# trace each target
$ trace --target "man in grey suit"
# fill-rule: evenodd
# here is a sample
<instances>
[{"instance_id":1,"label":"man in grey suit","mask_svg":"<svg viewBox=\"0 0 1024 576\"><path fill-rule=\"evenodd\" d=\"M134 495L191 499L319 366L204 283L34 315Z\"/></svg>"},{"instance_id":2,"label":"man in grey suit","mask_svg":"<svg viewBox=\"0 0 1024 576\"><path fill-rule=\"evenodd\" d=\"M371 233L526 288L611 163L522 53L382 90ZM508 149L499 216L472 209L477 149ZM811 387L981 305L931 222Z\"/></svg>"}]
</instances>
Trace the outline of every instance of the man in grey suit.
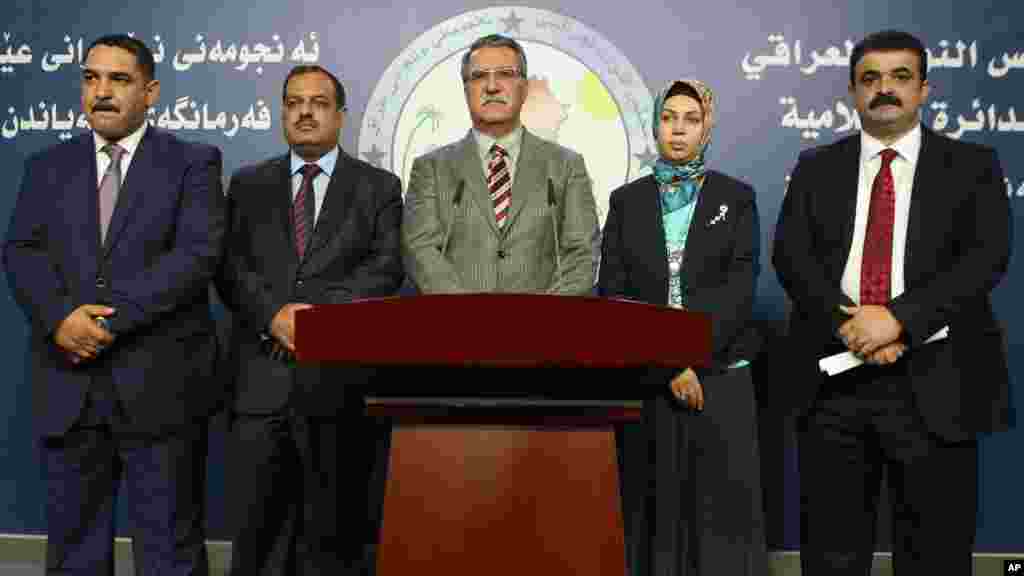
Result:
<instances>
[{"instance_id":1,"label":"man in grey suit","mask_svg":"<svg viewBox=\"0 0 1024 576\"><path fill-rule=\"evenodd\" d=\"M594 281L596 239L598 231L595 203L583 159L579 154L533 135L522 127L520 113L527 94L527 64L523 49L515 40L497 34L480 38L472 44L462 60L462 79L473 127L464 138L414 160L405 202L402 233L402 255L406 270L422 293L508 292L580 295L590 293Z\"/></svg>"}]
</instances>

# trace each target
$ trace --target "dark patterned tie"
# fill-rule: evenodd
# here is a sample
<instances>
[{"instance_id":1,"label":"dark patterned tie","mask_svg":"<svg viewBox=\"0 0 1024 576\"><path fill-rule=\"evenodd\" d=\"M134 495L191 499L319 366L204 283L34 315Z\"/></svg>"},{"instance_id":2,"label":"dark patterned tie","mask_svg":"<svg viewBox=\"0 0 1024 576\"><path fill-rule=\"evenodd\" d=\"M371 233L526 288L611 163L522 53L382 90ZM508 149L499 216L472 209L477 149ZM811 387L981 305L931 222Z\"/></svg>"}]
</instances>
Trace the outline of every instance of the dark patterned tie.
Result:
<instances>
[{"instance_id":1,"label":"dark patterned tie","mask_svg":"<svg viewBox=\"0 0 1024 576\"><path fill-rule=\"evenodd\" d=\"M107 144L101 150L110 157L110 163L101 181L99 189L99 210L101 230L101 241L105 240L106 235L118 196L121 183L121 159L126 150L116 144Z\"/></svg>"},{"instance_id":2,"label":"dark patterned tie","mask_svg":"<svg viewBox=\"0 0 1024 576\"><path fill-rule=\"evenodd\" d=\"M895 187L890 165L892 161L898 154L895 150L886 149L881 152L881 167L873 182L866 232L863 247L860 286L860 305L884 305L889 301L890 295L892 259L892 245L895 214Z\"/></svg>"},{"instance_id":3,"label":"dark patterned tie","mask_svg":"<svg viewBox=\"0 0 1024 576\"><path fill-rule=\"evenodd\" d=\"M307 242L313 228L313 218L307 208L307 203L311 207L315 206L315 196L312 183L321 170L317 164L306 164L300 170L303 177L301 184L293 202L292 216L294 225L296 250L300 260L304 257Z\"/></svg>"},{"instance_id":4,"label":"dark patterned tie","mask_svg":"<svg viewBox=\"0 0 1024 576\"><path fill-rule=\"evenodd\" d=\"M490 160L488 164L488 171L487 184L493 204L496 222L499 230L503 228L509 211L511 192L511 175L505 158L507 153L500 145L494 144L490 150Z\"/></svg>"}]
</instances>

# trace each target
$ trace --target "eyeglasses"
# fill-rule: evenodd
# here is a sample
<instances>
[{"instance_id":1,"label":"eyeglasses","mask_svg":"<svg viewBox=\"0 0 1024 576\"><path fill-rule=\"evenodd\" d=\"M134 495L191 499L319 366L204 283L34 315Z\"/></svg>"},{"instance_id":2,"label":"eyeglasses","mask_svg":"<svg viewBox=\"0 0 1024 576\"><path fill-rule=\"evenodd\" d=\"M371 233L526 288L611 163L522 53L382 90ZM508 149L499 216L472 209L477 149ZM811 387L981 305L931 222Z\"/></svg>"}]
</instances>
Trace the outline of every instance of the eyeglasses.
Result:
<instances>
[{"instance_id":1,"label":"eyeglasses","mask_svg":"<svg viewBox=\"0 0 1024 576\"><path fill-rule=\"evenodd\" d=\"M508 66L499 68L487 69L475 69L469 72L466 82L475 83L483 83L487 81L489 76L495 81L505 83L513 81L521 77L519 68L514 66Z\"/></svg>"}]
</instances>

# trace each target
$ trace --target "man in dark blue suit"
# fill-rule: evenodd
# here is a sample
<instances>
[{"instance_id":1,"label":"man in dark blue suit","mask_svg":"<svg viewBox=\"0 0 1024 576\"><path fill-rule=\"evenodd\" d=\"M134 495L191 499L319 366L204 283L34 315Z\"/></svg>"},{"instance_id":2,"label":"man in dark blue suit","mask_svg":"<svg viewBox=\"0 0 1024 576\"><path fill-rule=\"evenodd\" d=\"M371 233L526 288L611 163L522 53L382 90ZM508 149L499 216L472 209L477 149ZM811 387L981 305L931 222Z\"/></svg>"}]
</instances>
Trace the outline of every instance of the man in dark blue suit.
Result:
<instances>
[{"instance_id":1,"label":"man in dark blue suit","mask_svg":"<svg viewBox=\"0 0 1024 576\"><path fill-rule=\"evenodd\" d=\"M29 346L36 427L48 486L47 519L47 574L112 574L115 501L125 497L129 503L136 575L208 573L204 541L203 513L206 436L205 420L218 394L212 381L214 333L207 288L216 268L225 226L225 203L221 188L221 154L215 147L187 143L146 124L146 110L160 98L152 53L142 42L123 35L101 37L90 45L82 72L81 99L93 131L29 157L4 247L4 261L12 294L32 325Z\"/></svg>"}]
</instances>

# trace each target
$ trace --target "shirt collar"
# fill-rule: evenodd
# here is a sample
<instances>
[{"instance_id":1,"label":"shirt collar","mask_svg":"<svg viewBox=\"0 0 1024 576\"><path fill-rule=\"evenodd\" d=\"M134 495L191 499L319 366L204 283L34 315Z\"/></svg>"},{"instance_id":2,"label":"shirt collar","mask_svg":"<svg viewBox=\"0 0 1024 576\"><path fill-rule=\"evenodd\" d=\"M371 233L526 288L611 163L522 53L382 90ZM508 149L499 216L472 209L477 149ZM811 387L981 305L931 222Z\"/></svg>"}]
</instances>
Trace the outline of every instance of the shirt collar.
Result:
<instances>
[{"instance_id":1,"label":"shirt collar","mask_svg":"<svg viewBox=\"0 0 1024 576\"><path fill-rule=\"evenodd\" d=\"M148 122L143 122L142 125L133 132L116 142L117 145L124 149L127 156L132 156L134 152L137 148L145 132ZM93 130L94 144L97 153L101 153L103 148L110 142Z\"/></svg>"},{"instance_id":2,"label":"shirt collar","mask_svg":"<svg viewBox=\"0 0 1024 576\"><path fill-rule=\"evenodd\" d=\"M476 140L481 157L486 160L489 156L491 147L496 143L502 147L511 158L516 158L521 144L523 129L521 124L507 134L499 138L495 138L474 128L472 131Z\"/></svg>"},{"instance_id":3,"label":"shirt collar","mask_svg":"<svg viewBox=\"0 0 1024 576\"><path fill-rule=\"evenodd\" d=\"M880 154L883 149L890 148L896 151L902 159L912 164L916 164L921 147L922 137L922 126L918 123L908 132L899 138L896 142L887 145L865 131L861 130L861 162L865 163L873 159Z\"/></svg>"},{"instance_id":4,"label":"shirt collar","mask_svg":"<svg viewBox=\"0 0 1024 576\"><path fill-rule=\"evenodd\" d=\"M330 178L333 174L335 168L339 157L339 147L334 147L327 153L322 156L315 162L320 168L322 172ZM301 158L294 151L290 151L290 174L293 176L308 162Z\"/></svg>"}]
</instances>

